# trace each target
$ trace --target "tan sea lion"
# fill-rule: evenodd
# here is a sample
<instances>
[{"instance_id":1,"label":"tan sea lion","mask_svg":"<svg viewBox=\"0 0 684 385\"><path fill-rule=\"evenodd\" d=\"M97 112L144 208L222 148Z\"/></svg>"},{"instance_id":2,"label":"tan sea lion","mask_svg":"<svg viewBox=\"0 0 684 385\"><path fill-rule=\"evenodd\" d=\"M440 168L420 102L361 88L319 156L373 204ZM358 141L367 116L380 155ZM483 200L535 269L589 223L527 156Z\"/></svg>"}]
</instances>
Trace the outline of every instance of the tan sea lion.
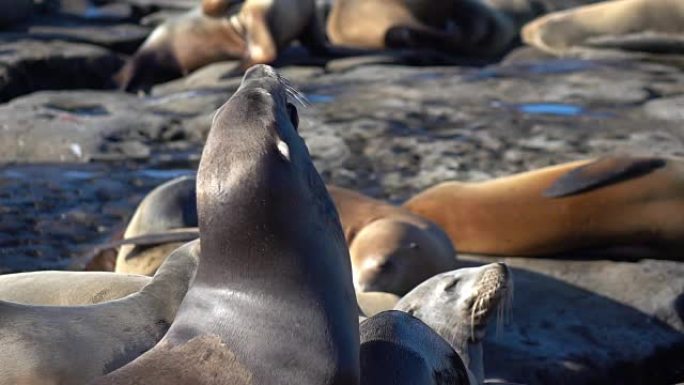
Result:
<instances>
[{"instance_id":1,"label":"tan sea lion","mask_svg":"<svg viewBox=\"0 0 684 385\"><path fill-rule=\"evenodd\" d=\"M251 65L261 63L269 63L276 59L278 53L293 41L298 39L308 48L314 50L322 49L323 43L322 31L314 14L314 0L247 0L243 2L216 1L213 7L205 5L205 10L218 17L211 17L196 9L168 21L157 27L117 75L116 79L121 88L130 91L148 89L153 84L179 77L211 63L226 60L240 60L235 71L243 71Z\"/></svg>"},{"instance_id":2,"label":"tan sea lion","mask_svg":"<svg viewBox=\"0 0 684 385\"><path fill-rule=\"evenodd\" d=\"M627 50L647 51L657 53L684 53L684 3L680 0L613 0L552 13L535 20L525 26L522 31L522 37L525 43L553 54L562 55L577 47L598 48L619 48Z\"/></svg>"},{"instance_id":3,"label":"tan sea lion","mask_svg":"<svg viewBox=\"0 0 684 385\"><path fill-rule=\"evenodd\" d=\"M670 255L674 258L682 258L676 251L684 242L684 216L678 214L684 207L684 162L655 158L604 157L597 160L582 160L477 183L443 182L418 194L407 201L403 207L433 221L444 229L460 252L521 256L549 255L583 249L626 247L655 252L658 256Z\"/></svg>"},{"instance_id":4,"label":"tan sea lion","mask_svg":"<svg viewBox=\"0 0 684 385\"><path fill-rule=\"evenodd\" d=\"M296 128L296 109L288 100L288 94L297 94L270 66L258 65L247 70L238 91L216 112L202 155L197 176L197 197L201 250L201 258L197 274L170 329L161 342L131 363L97 380L95 384L165 383L174 384L247 384L356 385L359 378L358 321L348 252L335 208Z\"/></svg>"},{"instance_id":5,"label":"tan sea lion","mask_svg":"<svg viewBox=\"0 0 684 385\"><path fill-rule=\"evenodd\" d=\"M158 186L145 196L136 209L124 232L124 240L148 234L176 232L180 235L189 230L196 230L197 224L197 214L195 185L196 181L194 176L183 176L171 180ZM116 273L131 273L145 275L152 275L170 252L184 243L197 237L185 237L181 236L177 239L159 240L159 243L145 245L134 242L122 245L117 255L115 269Z\"/></svg>"},{"instance_id":6,"label":"tan sea lion","mask_svg":"<svg viewBox=\"0 0 684 385\"><path fill-rule=\"evenodd\" d=\"M371 317L383 311L392 310L396 304L401 299L396 295L391 293L381 292L357 292L356 294L357 300L361 314L364 318Z\"/></svg>"},{"instance_id":7,"label":"tan sea lion","mask_svg":"<svg viewBox=\"0 0 684 385\"><path fill-rule=\"evenodd\" d=\"M514 23L507 14L498 10L485 1L475 0L447 1L406 0L335 0L327 21L326 31L331 42L337 45L371 49L396 48L427 48L454 54L474 56L484 56L497 55L510 45L517 33Z\"/></svg>"},{"instance_id":8,"label":"tan sea lion","mask_svg":"<svg viewBox=\"0 0 684 385\"><path fill-rule=\"evenodd\" d=\"M503 313L510 304L513 291L513 283L510 271L504 263L492 263L480 267L464 268L440 274L422 283L405 296L395 305L394 309L409 313L424 322L447 341L458 353L468 370L471 385L481 385L485 383L485 378L482 345L488 323L494 314L498 314L501 321Z\"/></svg>"},{"instance_id":9,"label":"tan sea lion","mask_svg":"<svg viewBox=\"0 0 684 385\"><path fill-rule=\"evenodd\" d=\"M174 252L161 267L152 280L139 291L117 300L84 306L49 306L27 305L0 301L0 385L30 384L84 384L96 377L122 366L152 347L160 340L173 320L197 267L198 259L197 242L185 245ZM88 271L80 274L93 274Z\"/></svg>"},{"instance_id":10,"label":"tan sea lion","mask_svg":"<svg viewBox=\"0 0 684 385\"><path fill-rule=\"evenodd\" d=\"M380 291L403 295L424 280L438 273L456 268L456 253L447 235L436 225L400 207L397 207L344 188L328 185L328 190L335 203L341 220L351 256L355 287L357 291Z\"/></svg>"}]
</instances>

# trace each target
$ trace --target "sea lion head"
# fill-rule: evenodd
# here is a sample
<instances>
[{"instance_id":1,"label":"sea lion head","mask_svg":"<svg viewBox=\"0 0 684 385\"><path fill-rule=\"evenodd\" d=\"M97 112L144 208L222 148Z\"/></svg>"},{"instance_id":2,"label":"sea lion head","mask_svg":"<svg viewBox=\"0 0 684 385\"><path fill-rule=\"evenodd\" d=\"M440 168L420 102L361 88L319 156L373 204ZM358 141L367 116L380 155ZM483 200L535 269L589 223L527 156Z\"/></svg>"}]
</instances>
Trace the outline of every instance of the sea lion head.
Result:
<instances>
[{"instance_id":1,"label":"sea lion head","mask_svg":"<svg viewBox=\"0 0 684 385\"><path fill-rule=\"evenodd\" d=\"M441 243L433 233L417 224L391 218L384 218L372 222L360 230L354 237L350 245L355 287L357 292L378 291L393 293L399 295L405 294L420 283L436 274L455 268L455 252L446 236Z\"/></svg>"},{"instance_id":2,"label":"sea lion head","mask_svg":"<svg viewBox=\"0 0 684 385\"><path fill-rule=\"evenodd\" d=\"M498 309L501 313L509 303L513 288L511 274L506 265L502 263L493 263L479 267L463 268L440 274L422 283L399 301L395 309L403 310L423 320L436 330L448 340L461 339L468 343L475 343L481 341L484 336L488 320Z\"/></svg>"}]
</instances>

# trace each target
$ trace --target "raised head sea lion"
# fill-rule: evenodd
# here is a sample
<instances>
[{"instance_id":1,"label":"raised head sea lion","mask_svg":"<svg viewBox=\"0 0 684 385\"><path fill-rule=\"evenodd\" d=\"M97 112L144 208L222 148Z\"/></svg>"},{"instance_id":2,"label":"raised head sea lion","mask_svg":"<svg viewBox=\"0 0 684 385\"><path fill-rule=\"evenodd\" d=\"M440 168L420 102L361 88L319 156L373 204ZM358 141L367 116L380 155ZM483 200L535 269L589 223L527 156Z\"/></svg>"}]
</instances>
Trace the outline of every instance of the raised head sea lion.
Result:
<instances>
[{"instance_id":1,"label":"raised head sea lion","mask_svg":"<svg viewBox=\"0 0 684 385\"><path fill-rule=\"evenodd\" d=\"M153 84L179 77L211 63L226 60L239 60L236 71L245 69L254 64L271 62L276 59L278 53L293 41L298 39L310 49L316 50L322 47L323 36L314 12L314 0L247 0L243 2L216 1L215 7L205 6L205 10L218 17L211 17L196 9L168 21L157 27L117 75L116 80L122 88L128 91L147 89Z\"/></svg>"},{"instance_id":2,"label":"raised head sea lion","mask_svg":"<svg viewBox=\"0 0 684 385\"><path fill-rule=\"evenodd\" d=\"M405 312L389 310L378 314L361 322L360 327L361 384L368 385L390 384L395 385L477 385L470 381L466 367L457 353L440 335L419 319Z\"/></svg>"},{"instance_id":3,"label":"raised head sea lion","mask_svg":"<svg viewBox=\"0 0 684 385\"><path fill-rule=\"evenodd\" d=\"M684 53L684 3L680 0L613 0L552 13L530 22L522 30L522 37L525 43L552 54L563 55L578 47L593 48L615 48L627 50L645 51L655 53Z\"/></svg>"},{"instance_id":4,"label":"raised head sea lion","mask_svg":"<svg viewBox=\"0 0 684 385\"><path fill-rule=\"evenodd\" d=\"M29 305L0 301L0 385L28 384L83 384L99 376L124 365L155 345L168 329L185 294L198 263L197 241L179 248L165 262L151 281L139 291L117 300L84 306L49 306ZM31 299L41 302L46 302L34 295ZM96 301L96 297L90 297L90 301ZM89 271L80 274L94 274Z\"/></svg>"},{"instance_id":5,"label":"raised head sea lion","mask_svg":"<svg viewBox=\"0 0 684 385\"><path fill-rule=\"evenodd\" d=\"M513 285L510 270L502 263L493 263L473 268L464 268L440 274L425 281L405 296L396 304L395 309L407 312L424 322L447 341L458 353L468 369L472 385L480 385L484 383L484 371L482 345L487 325L493 314L499 314L500 320L507 305L509 307L513 289Z\"/></svg>"},{"instance_id":6,"label":"raised head sea lion","mask_svg":"<svg viewBox=\"0 0 684 385\"><path fill-rule=\"evenodd\" d=\"M197 227L197 215L195 181L195 176L183 176L171 180L155 188L143 198L128 224L124 234L124 240L148 234L176 232L180 234L186 231ZM122 245L117 255L115 271L119 273L130 273L146 275L152 275L171 251L188 241L187 238L159 240L160 243L144 245L134 242Z\"/></svg>"},{"instance_id":7,"label":"raised head sea lion","mask_svg":"<svg viewBox=\"0 0 684 385\"><path fill-rule=\"evenodd\" d=\"M258 65L247 70L238 91L216 112L202 155L197 176L197 199L200 231L201 257L197 274L170 329L161 342L133 362L97 380L95 384L171 383L176 384L248 384L355 385L359 380L358 321L348 252L335 208L297 130L297 110L288 100L288 95L298 94L270 66Z\"/></svg>"},{"instance_id":8,"label":"raised head sea lion","mask_svg":"<svg viewBox=\"0 0 684 385\"><path fill-rule=\"evenodd\" d=\"M438 273L456 268L456 253L447 235L435 224L400 207L391 205L350 190L329 185L328 189L338 210L351 256L355 287L357 291L379 291L403 295L424 280Z\"/></svg>"},{"instance_id":9,"label":"raised head sea lion","mask_svg":"<svg viewBox=\"0 0 684 385\"><path fill-rule=\"evenodd\" d=\"M443 182L418 194L407 201L403 206L415 213L431 220L443 228L460 252L518 256L534 256L556 254L575 250L626 247L653 252L661 257L669 255L675 258L682 258L676 251L684 245L684 216L678 215L684 208L684 162L655 158L606 157L595 160L582 160L477 183Z\"/></svg>"}]
</instances>

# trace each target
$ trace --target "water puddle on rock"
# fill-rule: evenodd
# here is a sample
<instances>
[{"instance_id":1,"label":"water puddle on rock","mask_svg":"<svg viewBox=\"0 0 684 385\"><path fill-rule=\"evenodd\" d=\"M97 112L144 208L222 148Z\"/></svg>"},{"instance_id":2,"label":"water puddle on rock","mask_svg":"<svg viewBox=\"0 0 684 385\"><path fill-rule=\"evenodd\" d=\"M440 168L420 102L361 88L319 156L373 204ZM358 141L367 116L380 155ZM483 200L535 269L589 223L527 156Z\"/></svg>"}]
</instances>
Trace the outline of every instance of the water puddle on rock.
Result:
<instances>
[{"instance_id":1,"label":"water puddle on rock","mask_svg":"<svg viewBox=\"0 0 684 385\"><path fill-rule=\"evenodd\" d=\"M509 77L513 78L518 77L523 77L531 75L544 75L561 74L586 71L596 68L599 64L591 61L576 59L559 59L557 60L551 60L536 62L523 62L505 65L499 65L486 68L466 76L466 80L476 81L496 78Z\"/></svg>"},{"instance_id":2,"label":"water puddle on rock","mask_svg":"<svg viewBox=\"0 0 684 385\"><path fill-rule=\"evenodd\" d=\"M530 103L510 104L496 101L491 103L491 106L495 108L512 110L527 115L551 116L562 117L581 117L604 118L611 117L612 115L606 112L592 111L583 106L565 103L549 103L545 102L537 103Z\"/></svg>"}]
</instances>

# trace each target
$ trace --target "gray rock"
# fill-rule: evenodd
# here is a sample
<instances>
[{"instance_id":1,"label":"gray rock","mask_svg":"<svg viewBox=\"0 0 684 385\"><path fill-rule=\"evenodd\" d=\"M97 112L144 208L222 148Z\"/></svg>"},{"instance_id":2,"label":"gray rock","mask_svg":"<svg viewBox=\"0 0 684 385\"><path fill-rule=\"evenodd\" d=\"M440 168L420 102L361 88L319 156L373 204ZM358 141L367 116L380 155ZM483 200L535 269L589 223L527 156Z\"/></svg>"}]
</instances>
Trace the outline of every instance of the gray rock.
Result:
<instances>
[{"instance_id":1,"label":"gray rock","mask_svg":"<svg viewBox=\"0 0 684 385\"><path fill-rule=\"evenodd\" d=\"M39 90L89 88L105 88L113 86L111 79L112 75L124 63L120 57L102 48L90 45L71 43L60 41L17 40L10 42L5 42L0 47L0 103L21 95Z\"/></svg>"},{"instance_id":2,"label":"gray rock","mask_svg":"<svg viewBox=\"0 0 684 385\"><path fill-rule=\"evenodd\" d=\"M552 260L522 258L465 257L488 263L499 259L513 268L515 290L510 324L497 331L492 328L484 346L486 376L530 384L602 384L609 383L632 384L668 384L682 378L684 371L681 360L684 355L684 264L679 262L644 260L637 263L602 261Z\"/></svg>"}]
</instances>

